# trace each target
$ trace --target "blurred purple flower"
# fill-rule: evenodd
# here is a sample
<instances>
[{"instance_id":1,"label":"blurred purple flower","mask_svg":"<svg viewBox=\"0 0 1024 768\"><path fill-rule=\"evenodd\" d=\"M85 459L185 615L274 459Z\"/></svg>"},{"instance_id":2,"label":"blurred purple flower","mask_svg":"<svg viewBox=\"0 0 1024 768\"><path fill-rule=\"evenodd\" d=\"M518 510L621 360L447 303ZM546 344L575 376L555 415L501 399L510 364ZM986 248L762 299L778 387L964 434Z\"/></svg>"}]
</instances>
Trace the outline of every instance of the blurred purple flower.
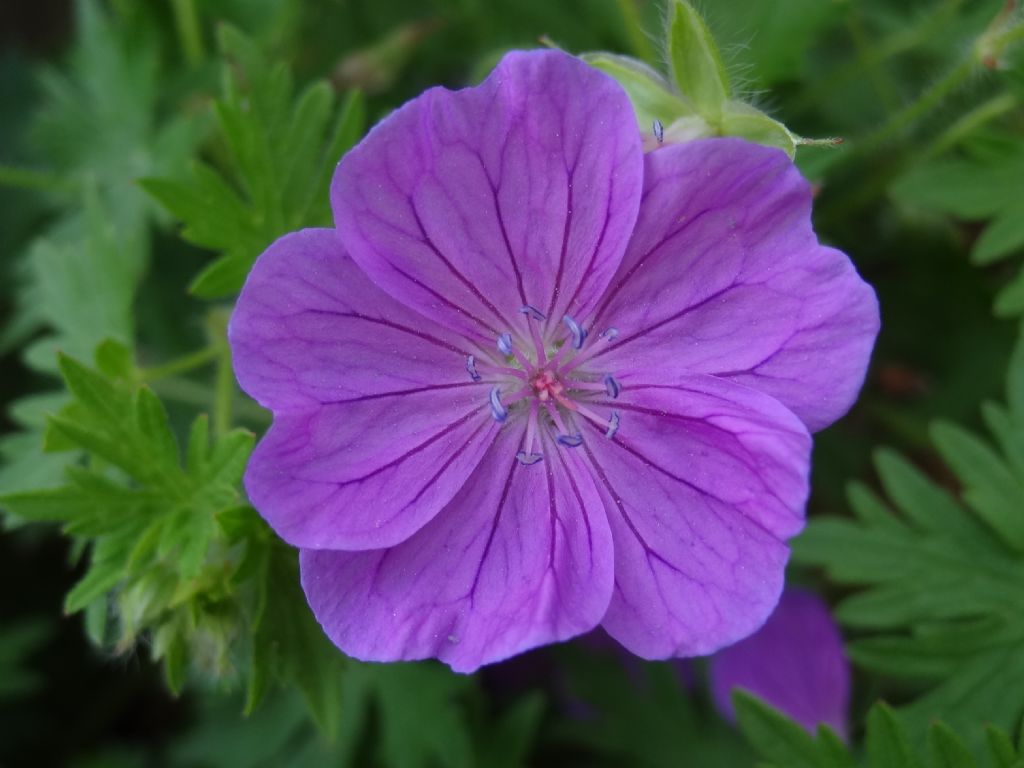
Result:
<instances>
[{"instance_id":1,"label":"blurred purple flower","mask_svg":"<svg viewBox=\"0 0 1024 768\"><path fill-rule=\"evenodd\" d=\"M846 739L850 690L850 670L844 651L840 631L832 619L827 605L815 595L797 590L786 590L775 611L762 628L748 638L720 651L711 658L709 672L712 695L718 709L729 719L735 719L731 699L732 690L738 687L750 691L812 732L823 722Z\"/></svg>"},{"instance_id":2,"label":"blurred purple flower","mask_svg":"<svg viewBox=\"0 0 1024 768\"><path fill-rule=\"evenodd\" d=\"M629 650L646 658L708 654L747 635L762 623L778 601L790 539L803 525L812 431L839 419L857 397L878 327L877 300L843 253L819 245L811 228L809 187L782 152L728 138L697 141L643 156L629 99L614 81L565 53L510 53L482 85L456 92L433 88L384 120L340 162L331 190L336 229L299 231L277 241L259 258L240 296L229 330L239 383L274 414L274 423L252 456L245 479L251 501L282 538L301 549L302 587L327 634L348 654L364 660L439 658L461 672L602 626Z\"/></svg>"}]
</instances>

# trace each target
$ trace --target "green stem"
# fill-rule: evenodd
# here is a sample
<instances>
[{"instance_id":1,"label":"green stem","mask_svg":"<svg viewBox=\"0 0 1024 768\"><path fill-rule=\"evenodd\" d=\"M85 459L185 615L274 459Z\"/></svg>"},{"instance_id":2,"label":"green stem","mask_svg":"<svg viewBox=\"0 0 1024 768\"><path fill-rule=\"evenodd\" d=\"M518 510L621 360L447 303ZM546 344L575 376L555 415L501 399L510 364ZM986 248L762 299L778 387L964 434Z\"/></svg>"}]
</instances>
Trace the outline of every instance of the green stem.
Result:
<instances>
[{"instance_id":1,"label":"green stem","mask_svg":"<svg viewBox=\"0 0 1024 768\"><path fill-rule=\"evenodd\" d=\"M1024 41L1024 22L1018 22L1009 28L991 36L985 41L987 47L997 59L1009 48L1019 42Z\"/></svg>"},{"instance_id":2,"label":"green stem","mask_svg":"<svg viewBox=\"0 0 1024 768\"><path fill-rule=\"evenodd\" d=\"M641 17L635 0L617 0L620 12L624 19L631 46L638 58L655 65L657 58L652 44L642 27Z\"/></svg>"},{"instance_id":3,"label":"green stem","mask_svg":"<svg viewBox=\"0 0 1024 768\"><path fill-rule=\"evenodd\" d=\"M185 378L171 377L153 382L152 387L162 399L171 400L206 410L210 403L210 391L208 386L193 380ZM266 426L270 420L269 414L248 398L239 397L234 401L233 411L245 422L254 426Z\"/></svg>"},{"instance_id":4,"label":"green stem","mask_svg":"<svg viewBox=\"0 0 1024 768\"><path fill-rule=\"evenodd\" d=\"M154 367L140 370L141 381L151 382L190 371L203 366L218 358L222 354L221 345L212 345Z\"/></svg>"},{"instance_id":5,"label":"green stem","mask_svg":"<svg viewBox=\"0 0 1024 768\"><path fill-rule=\"evenodd\" d=\"M996 32L991 29L982 34L970 48L959 63L944 76L927 89L913 102L895 114L881 127L860 141L862 147L872 148L884 143L910 127L949 96L967 83L974 73L991 59L996 60L1010 47L1024 38L1024 23L1018 23ZM998 17L994 25L1002 21Z\"/></svg>"},{"instance_id":6,"label":"green stem","mask_svg":"<svg viewBox=\"0 0 1024 768\"><path fill-rule=\"evenodd\" d=\"M916 100L894 114L878 129L859 141L858 145L861 150L873 149L902 133L923 117L966 83L980 65L972 51L944 76L921 93Z\"/></svg>"},{"instance_id":7,"label":"green stem","mask_svg":"<svg viewBox=\"0 0 1024 768\"><path fill-rule=\"evenodd\" d=\"M942 153L954 146L982 125L1015 109L1019 102L1013 93L1003 93L977 106L962 116L934 140L922 153L922 159L929 159Z\"/></svg>"},{"instance_id":8,"label":"green stem","mask_svg":"<svg viewBox=\"0 0 1024 768\"><path fill-rule=\"evenodd\" d=\"M190 67L196 67L202 62L204 55L204 49L199 21L194 0L172 0L173 11L178 34L185 60Z\"/></svg>"},{"instance_id":9,"label":"green stem","mask_svg":"<svg viewBox=\"0 0 1024 768\"><path fill-rule=\"evenodd\" d=\"M74 185L67 179L51 172L5 165L0 165L0 187L9 187L23 189L31 189L55 191L67 191L73 189Z\"/></svg>"},{"instance_id":10,"label":"green stem","mask_svg":"<svg viewBox=\"0 0 1024 768\"><path fill-rule=\"evenodd\" d=\"M836 68L828 75L821 79L794 102L791 108L794 113L801 113L816 105L827 95L838 92L850 80L860 76L863 70L868 67L880 68L883 63L890 59L913 49L927 42L954 16L964 0L947 0L931 13L922 15L920 23L890 36L881 41L878 45L859 50L857 57Z\"/></svg>"},{"instance_id":11,"label":"green stem","mask_svg":"<svg viewBox=\"0 0 1024 768\"><path fill-rule=\"evenodd\" d=\"M222 436L230 431L235 387L230 348L225 341L217 362L215 386L215 396L212 417L213 433L215 437Z\"/></svg>"}]
</instances>

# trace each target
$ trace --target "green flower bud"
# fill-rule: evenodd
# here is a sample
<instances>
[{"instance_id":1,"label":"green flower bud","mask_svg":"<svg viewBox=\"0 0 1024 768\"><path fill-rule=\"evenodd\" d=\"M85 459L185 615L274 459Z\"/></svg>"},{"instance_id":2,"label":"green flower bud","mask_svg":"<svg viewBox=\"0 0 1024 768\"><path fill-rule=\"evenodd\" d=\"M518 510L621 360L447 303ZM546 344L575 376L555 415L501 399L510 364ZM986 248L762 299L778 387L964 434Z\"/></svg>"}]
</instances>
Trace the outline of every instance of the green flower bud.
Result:
<instances>
[{"instance_id":1,"label":"green flower bud","mask_svg":"<svg viewBox=\"0 0 1024 768\"><path fill-rule=\"evenodd\" d=\"M730 95L730 89L727 75L716 43L704 20L686 0L675 0L670 4L668 20L668 48L671 73L681 93L691 100L702 115L713 120L721 114Z\"/></svg>"}]
</instances>

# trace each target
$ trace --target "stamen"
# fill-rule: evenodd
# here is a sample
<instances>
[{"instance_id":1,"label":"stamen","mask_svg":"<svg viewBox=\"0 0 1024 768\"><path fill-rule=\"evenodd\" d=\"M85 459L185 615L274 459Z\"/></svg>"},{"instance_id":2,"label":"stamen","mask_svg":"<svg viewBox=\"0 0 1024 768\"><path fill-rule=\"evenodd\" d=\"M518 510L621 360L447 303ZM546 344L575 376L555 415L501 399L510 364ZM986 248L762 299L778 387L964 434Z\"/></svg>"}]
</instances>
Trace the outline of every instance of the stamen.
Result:
<instances>
[{"instance_id":1,"label":"stamen","mask_svg":"<svg viewBox=\"0 0 1024 768\"><path fill-rule=\"evenodd\" d=\"M481 377L476 368L475 356L471 354L467 356L466 364L466 368L473 382L477 382L481 381Z\"/></svg>"},{"instance_id":2,"label":"stamen","mask_svg":"<svg viewBox=\"0 0 1024 768\"><path fill-rule=\"evenodd\" d=\"M524 444L525 452L529 454L534 453L534 448L537 434L539 405L537 401L533 400L530 405L530 413L528 419Z\"/></svg>"},{"instance_id":3,"label":"stamen","mask_svg":"<svg viewBox=\"0 0 1024 768\"><path fill-rule=\"evenodd\" d=\"M620 415L618 411L613 410L609 418L606 420L590 408L581 404L577 404L577 413L586 418L599 427L603 427L607 425L605 436L610 439L615 436L619 428L620 420Z\"/></svg>"},{"instance_id":4,"label":"stamen","mask_svg":"<svg viewBox=\"0 0 1024 768\"><path fill-rule=\"evenodd\" d=\"M528 374L524 371L519 369L506 366L496 366L486 363L478 361L474 359L474 366L478 373L489 376L491 375L508 376L512 376L524 380L528 378Z\"/></svg>"},{"instance_id":5,"label":"stamen","mask_svg":"<svg viewBox=\"0 0 1024 768\"><path fill-rule=\"evenodd\" d=\"M618 398L621 391L621 386L611 374L606 374L603 379L607 394L614 399Z\"/></svg>"},{"instance_id":6,"label":"stamen","mask_svg":"<svg viewBox=\"0 0 1024 768\"><path fill-rule=\"evenodd\" d=\"M549 401L545 404L549 414L558 432L556 436L556 441L568 447L577 447L582 444L583 440L582 436L579 432L573 433L566 427L556 406Z\"/></svg>"},{"instance_id":7,"label":"stamen","mask_svg":"<svg viewBox=\"0 0 1024 768\"><path fill-rule=\"evenodd\" d=\"M490 391L489 399L493 418L500 423L504 423L508 415L508 411L502 404L500 400L500 392L499 387L495 386Z\"/></svg>"},{"instance_id":8,"label":"stamen","mask_svg":"<svg viewBox=\"0 0 1024 768\"><path fill-rule=\"evenodd\" d=\"M538 463L543 459L543 454L539 453L529 453L525 451L518 451L515 458L522 464L528 466Z\"/></svg>"},{"instance_id":9,"label":"stamen","mask_svg":"<svg viewBox=\"0 0 1024 768\"><path fill-rule=\"evenodd\" d=\"M566 390L577 392L589 392L607 394L607 387L603 381L597 382L589 381L582 379L571 378L567 380Z\"/></svg>"},{"instance_id":10,"label":"stamen","mask_svg":"<svg viewBox=\"0 0 1024 768\"><path fill-rule=\"evenodd\" d=\"M577 403L576 412L593 423L598 426L603 427L607 424L608 420L594 411L589 407L581 403Z\"/></svg>"},{"instance_id":11,"label":"stamen","mask_svg":"<svg viewBox=\"0 0 1024 768\"><path fill-rule=\"evenodd\" d=\"M528 321L528 325L530 329L531 337L535 347L537 366L540 367L544 365L546 361L546 356L545 345L540 330L540 324L546 320L546 316L535 307L531 305L525 305L518 310L530 319L537 321L532 323Z\"/></svg>"},{"instance_id":12,"label":"stamen","mask_svg":"<svg viewBox=\"0 0 1024 768\"><path fill-rule=\"evenodd\" d=\"M664 125L660 120L656 119L653 122L652 127L653 133L658 143L661 144L664 142Z\"/></svg>"},{"instance_id":13,"label":"stamen","mask_svg":"<svg viewBox=\"0 0 1024 768\"><path fill-rule=\"evenodd\" d=\"M572 347L577 350L581 349L589 333L584 329L569 315L565 315L562 320L572 334Z\"/></svg>"},{"instance_id":14,"label":"stamen","mask_svg":"<svg viewBox=\"0 0 1024 768\"><path fill-rule=\"evenodd\" d=\"M612 411L609 421L609 425L605 434L605 438L612 439L618 431L620 423L620 415L618 411Z\"/></svg>"},{"instance_id":15,"label":"stamen","mask_svg":"<svg viewBox=\"0 0 1024 768\"><path fill-rule=\"evenodd\" d=\"M506 332L499 335L497 339L497 347L501 353L507 357L512 356L528 373L533 371L533 363L527 358L513 345L511 333Z\"/></svg>"},{"instance_id":16,"label":"stamen","mask_svg":"<svg viewBox=\"0 0 1024 768\"><path fill-rule=\"evenodd\" d=\"M592 358L607 351L609 345L618 335L618 330L614 328L609 328L599 334L599 338L605 344L595 344L585 351L577 355L573 358L563 367L559 370L559 374L564 376Z\"/></svg>"}]
</instances>

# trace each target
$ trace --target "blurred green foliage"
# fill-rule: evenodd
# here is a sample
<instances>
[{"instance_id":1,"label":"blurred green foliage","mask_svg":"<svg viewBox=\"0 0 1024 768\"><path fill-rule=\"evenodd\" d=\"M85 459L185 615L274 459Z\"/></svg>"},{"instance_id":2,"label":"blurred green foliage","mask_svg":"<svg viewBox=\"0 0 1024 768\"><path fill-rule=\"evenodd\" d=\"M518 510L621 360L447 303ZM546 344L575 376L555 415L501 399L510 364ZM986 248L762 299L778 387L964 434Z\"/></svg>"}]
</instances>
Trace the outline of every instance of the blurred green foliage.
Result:
<instances>
[{"instance_id":1,"label":"blurred green foliage","mask_svg":"<svg viewBox=\"0 0 1024 768\"><path fill-rule=\"evenodd\" d=\"M1024 678L1024 346L1010 354L1024 307L1024 20L1015 4L997 0L767 0L668 5L650 0L185 0L73 0L61 25L60 2L34 11L57 33L73 28L65 53L37 56L28 31L0 56L0 348L6 432L0 436L0 504L8 531L0 541L0 566L16 585L0 607L0 763L5 765L192 766L709 766L987 766L1020 768ZM247 505L238 481L254 435L267 425L266 415L235 388L224 333L226 313L254 258L284 231L331 221L326 189L337 158L378 118L431 84L459 86L479 79L507 48L537 46L542 36L631 82L640 128L690 115L757 140L722 117L738 114L777 136L845 139L839 148L800 146L796 161L817 186L816 223L821 238L846 250L882 298L883 330L865 393L852 415L817 439L811 526L796 548L797 576L835 597L859 677L849 748L825 730L813 738L748 696L736 702L743 739L714 713L700 682L681 682L675 668L565 647L465 678L433 664L378 666L345 661L324 638L301 598L294 556ZM58 595L73 619L57 624ZM979 404L1001 396L1009 360L1005 405Z\"/></svg>"},{"instance_id":2,"label":"blurred green foliage","mask_svg":"<svg viewBox=\"0 0 1024 768\"><path fill-rule=\"evenodd\" d=\"M1006 731L991 725L984 728L984 762L979 762L960 734L940 720L933 721L927 729L926 746L915 749L904 726L891 708L882 702L875 704L866 715L864 747L859 757L826 726L820 726L815 738L756 698L743 691L736 691L734 698L740 729L762 759L766 768L921 768L977 768L981 765L990 765L994 768L1019 768L1024 765L1024 741L1015 745Z\"/></svg>"}]
</instances>

